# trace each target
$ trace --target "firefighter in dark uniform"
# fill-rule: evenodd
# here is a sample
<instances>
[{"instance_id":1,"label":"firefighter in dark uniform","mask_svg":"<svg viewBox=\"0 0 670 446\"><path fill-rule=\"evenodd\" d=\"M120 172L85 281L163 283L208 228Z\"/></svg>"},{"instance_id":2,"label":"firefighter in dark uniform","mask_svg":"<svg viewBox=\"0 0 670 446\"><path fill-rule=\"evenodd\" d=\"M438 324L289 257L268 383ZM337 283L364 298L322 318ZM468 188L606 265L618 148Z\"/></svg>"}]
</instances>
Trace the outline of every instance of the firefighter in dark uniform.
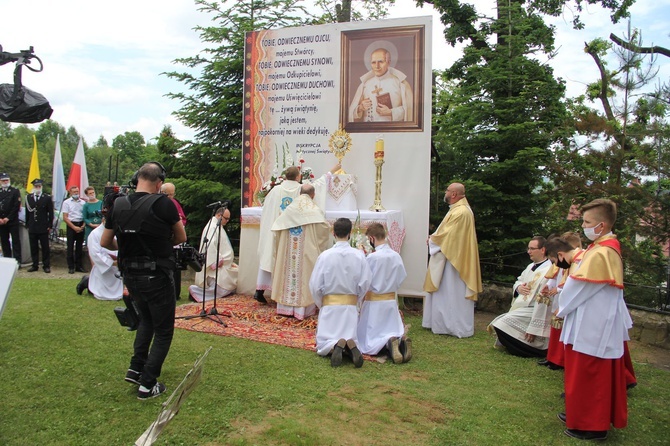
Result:
<instances>
[{"instance_id":1,"label":"firefighter in dark uniform","mask_svg":"<svg viewBox=\"0 0 670 446\"><path fill-rule=\"evenodd\" d=\"M20 269L22 258L19 218L18 216L21 204L21 194L19 190L10 185L10 176L6 173L0 173L0 239L2 251L4 257L14 257L18 263Z\"/></svg>"},{"instance_id":2,"label":"firefighter in dark uniform","mask_svg":"<svg viewBox=\"0 0 670 446\"><path fill-rule=\"evenodd\" d=\"M53 227L54 211L52 197L42 191L43 180L39 179L32 180L33 188L33 192L26 196L26 221L28 229L32 262L32 266L28 271L33 272L38 270L39 256L39 247L41 244L43 269L45 273L50 273L50 257L49 234Z\"/></svg>"}]
</instances>

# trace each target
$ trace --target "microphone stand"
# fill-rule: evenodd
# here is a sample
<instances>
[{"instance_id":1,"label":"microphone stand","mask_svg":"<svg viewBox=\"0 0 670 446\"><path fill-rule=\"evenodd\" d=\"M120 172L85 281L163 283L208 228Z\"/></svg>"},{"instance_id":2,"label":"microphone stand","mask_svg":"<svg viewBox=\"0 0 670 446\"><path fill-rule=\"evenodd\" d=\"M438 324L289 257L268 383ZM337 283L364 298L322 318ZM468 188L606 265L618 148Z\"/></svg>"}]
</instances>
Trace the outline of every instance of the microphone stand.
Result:
<instances>
[{"instance_id":1,"label":"microphone stand","mask_svg":"<svg viewBox=\"0 0 670 446\"><path fill-rule=\"evenodd\" d=\"M218 279L218 264L219 246L217 242L217 268L215 274L214 299L214 306L207 313L206 306L207 266L207 254L210 241L207 237L209 235L209 231L212 221L216 214L216 208L213 208L211 217L205 230L205 235L202 241L201 252L204 246L204 260L203 267L206 270L203 272L202 297L202 308L199 314L177 317L177 319L181 319L188 320L196 318L206 318L225 327L228 327L220 318L216 309L216 279ZM220 232L220 225L221 221L219 221L216 227Z\"/></svg>"},{"instance_id":2,"label":"microphone stand","mask_svg":"<svg viewBox=\"0 0 670 446\"><path fill-rule=\"evenodd\" d=\"M220 253L220 245L222 225L222 219L218 221L216 228L217 234L216 260L217 262L215 272L214 297L214 302L212 308L210 308L210 314L218 315L217 308L217 302L218 280L219 271ZM224 210L221 214L223 215Z\"/></svg>"}]
</instances>

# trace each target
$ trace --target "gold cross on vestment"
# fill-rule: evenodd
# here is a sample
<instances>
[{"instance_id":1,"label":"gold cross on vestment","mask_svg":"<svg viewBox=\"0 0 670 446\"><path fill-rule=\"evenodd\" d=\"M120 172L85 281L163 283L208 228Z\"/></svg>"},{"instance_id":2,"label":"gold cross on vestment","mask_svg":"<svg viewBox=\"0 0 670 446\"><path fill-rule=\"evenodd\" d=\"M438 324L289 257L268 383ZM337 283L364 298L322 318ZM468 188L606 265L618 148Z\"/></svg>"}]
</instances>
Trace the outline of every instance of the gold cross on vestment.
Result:
<instances>
[{"instance_id":1,"label":"gold cross on vestment","mask_svg":"<svg viewBox=\"0 0 670 446\"><path fill-rule=\"evenodd\" d=\"M376 87L376 88L372 90L372 94L373 92L376 96L377 95L382 91L382 88L379 86Z\"/></svg>"}]
</instances>

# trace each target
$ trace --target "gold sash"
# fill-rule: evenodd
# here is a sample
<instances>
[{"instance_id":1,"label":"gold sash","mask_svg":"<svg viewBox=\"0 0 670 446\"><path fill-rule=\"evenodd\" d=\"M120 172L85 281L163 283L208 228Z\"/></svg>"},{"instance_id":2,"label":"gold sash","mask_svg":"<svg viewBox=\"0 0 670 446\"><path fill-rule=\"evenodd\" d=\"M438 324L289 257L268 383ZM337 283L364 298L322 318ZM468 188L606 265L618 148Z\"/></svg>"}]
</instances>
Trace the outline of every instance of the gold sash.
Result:
<instances>
[{"instance_id":1,"label":"gold sash","mask_svg":"<svg viewBox=\"0 0 670 446\"><path fill-rule=\"evenodd\" d=\"M334 305L357 305L357 296L352 294L328 294L323 297L323 301L322 306Z\"/></svg>"},{"instance_id":2,"label":"gold sash","mask_svg":"<svg viewBox=\"0 0 670 446\"><path fill-rule=\"evenodd\" d=\"M365 296L365 300L368 301L376 301L395 300L395 293L393 292L381 294L377 294L370 291L368 291Z\"/></svg>"}]
</instances>

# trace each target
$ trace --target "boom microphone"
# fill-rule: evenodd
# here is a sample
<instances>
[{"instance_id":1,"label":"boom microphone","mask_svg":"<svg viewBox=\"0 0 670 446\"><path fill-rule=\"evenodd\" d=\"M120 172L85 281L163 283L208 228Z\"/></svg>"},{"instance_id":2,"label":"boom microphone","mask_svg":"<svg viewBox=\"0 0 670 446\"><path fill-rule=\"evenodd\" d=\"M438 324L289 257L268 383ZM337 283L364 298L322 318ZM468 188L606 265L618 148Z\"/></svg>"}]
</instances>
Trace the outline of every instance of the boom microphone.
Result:
<instances>
[{"instance_id":1,"label":"boom microphone","mask_svg":"<svg viewBox=\"0 0 670 446\"><path fill-rule=\"evenodd\" d=\"M207 205L206 208L228 207L230 203L230 201L225 200L227 201L218 201Z\"/></svg>"}]
</instances>

